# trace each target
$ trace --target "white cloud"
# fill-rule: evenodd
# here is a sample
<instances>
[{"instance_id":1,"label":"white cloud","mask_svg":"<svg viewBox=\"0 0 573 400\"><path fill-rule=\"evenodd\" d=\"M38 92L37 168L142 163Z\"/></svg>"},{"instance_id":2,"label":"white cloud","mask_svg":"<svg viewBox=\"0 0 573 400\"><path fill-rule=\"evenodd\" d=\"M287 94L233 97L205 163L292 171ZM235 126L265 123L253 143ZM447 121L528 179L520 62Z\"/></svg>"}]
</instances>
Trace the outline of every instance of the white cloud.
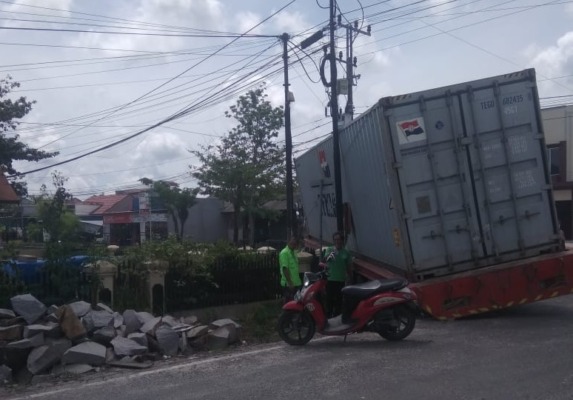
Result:
<instances>
[{"instance_id":1,"label":"white cloud","mask_svg":"<svg viewBox=\"0 0 573 400\"><path fill-rule=\"evenodd\" d=\"M129 158L135 162L152 163L156 161L160 162L172 158L181 158L189 155L187 149L188 145L179 136L172 133L161 130L158 130L147 133L143 140L133 149Z\"/></svg>"},{"instance_id":2,"label":"white cloud","mask_svg":"<svg viewBox=\"0 0 573 400\"><path fill-rule=\"evenodd\" d=\"M36 7L42 7L48 9L53 9L49 12L56 15L62 14L66 11L70 11L73 1L74 0L16 0L8 7L8 11L12 12L15 11L22 11L26 8L29 12L31 8ZM31 7L25 7L27 6L33 6Z\"/></svg>"},{"instance_id":3,"label":"white cloud","mask_svg":"<svg viewBox=\"0 0 573 400\"><path fill-rule=\"evenodd\" d=\"M239 33L243 33L249 31L249 34L260 34L262 31L262 26L259 26L254 29L251 29L262 21L261 15L253 12L248 11L246 12L241 12L237 14L236 18L237 24L239 28Z\"/></svg>"},{"instance_id":4,"label":"white cloud","mask_svg":"<svg viewBox=\"0 0 573 400\"><path fill-rule=\"evenodd\" d=\"M308 29L311 25L302 13L297 11L291 12L286 10L276 16L271 20L272 24L272 28L274 32L300 32Z\"/></svg>"},{"instance_id":5,"label":"white cloud","mask_svg":"<svg viewBox=\"0 0 573 400\"><path fill-rule=\"evenodd\" d=\"M159 24L174 27L172 28L155 28L142 25L142 29L169 29L175 32L164 32L170 34L186 33L177 28L192 27L196 29L204 29L222 31L226 29L225 18L223 18L223 7L219 0L140 0L138 8L125 8L119 12L125 15L124 19L153 24ZM111 48L144 51L150 50L167 52L180 50L189 38L170 36L127 35L123 36L83 33L72 44L79 46ZM194 44L206 39L193 39Z\"/></svg>"},{"instance_id":6,"label":"white cloud","mask_svg":"<svg viewBox=\"0 0 573 400\"><path fill-rule=\"evenodd\" d=\"M223 11L223 6L219 0L141 0L136 12L135 20L183 27L190 27L215 30L220 29L222 30L224 25L222 17Z\"/></svg>"},{"instance_id":7,"label":"white cloud","mask_svg":"<svg viewBox=\"0 0 573 400\"><path fill-rule=\"evenodd\" d=\"M555 45L552 45L543 49L537 49L534 47L529 47L528 52L531 56L531 63L538 71L538 75L548 78L556 78L565 75L570 75L570 72L573 68L573 30L563 35L557 40Z\"/></svg>"},{"instance_id":8,"label":"white cloud","mask_svg":"<svg viewBox=\"0 0 573 400\"><path fill-rule=\"evenodd\" d=\"M17 14L22 12L29 13L36 13L41 12L47 15L47 19L57 21L59 18L50 18L53 16L68 16L74 0L15 0L13 3L3 9L6 13L5 17L16 19L27 19ZM20 21L9 21L0 22L0 26L20 27L25 26L30 26L30 22ZM44 28L54 24L43 25ZM42 9L34 8L36 7L42 7Z\"/></svg>"},{"instance_id":9,"label":"white cloud","mask_svg":"<svg viewBox=\"0 0 573 400\"><path fill-rule=\"evenodd\" d=\"M281 44L273 39L242 39L194 68L194 64L233 39L212 39L64 33L24 32L15 38L13 32L0 32L3 42L45 44L51 47L2 47L4 69L22 84L23 94L38 102L25 121L38 123L61 122L65 124L47 128L22 124L21 135L34 148L61 138L46 149L61 150L60 157L35 163L18 163L19 170L24 171L50 165L93 150L152 125L188 106L202 105L186 117L168 124L177 130L162 127L115 147L56 168L70 178L69 187L84 193L106 191L137 184L139 178L165 179L188 171L187 165L198 163L186 150L217 142L217 138L179 131L197 132L216 136L225 134L237 122L224 117L224 111L260 77L265 76L270 101L276 106L283 105L284 97L280 54ZM362 75L353 94L358 114L380 98L507 72L508 66L503 62L484 58L483 53L443 35L419 42L407 42L427 35L427 31L416 31L405 36L397 34L421 26L419 20L399 19L400 25L381 23L373 26L373 37L359 36L353 45L359 63L354 73ZM147 23L146 30L151 33L152 24L243 33L277 10L279 3L267 0L108 0L86 1L60 0L16 0L10 7L16 11L36 12L21 5L26 4L65 9ZM469 41L512 60L528 60L538 68L538 77L570 74L573 37L562 34L572 28L564 5L540 8L534 12L516 14L511 21L500 19L455 33ZM324 113L328 98L322 84L312 82L296 62L290 70L291 87L296 99L291 108L294 143L308 143L295 147L297 151L311 145L310 140L330 131L330 124ZM328 13L311 0L295 3L256 29L255 33L294 35L325 21ZM52 47L70 45L161 52L188 50L194 54L162 56L145 60L116 61L101 57L133 56L138 53ZM464 5L453 12L445 11L458 2L430 9L435 14L426 22L434 23L464 10L475 11L492 4L490 0ZM243 81L235 94L225 98L216 98L253 67L262 66L267 57L278 56L276 65L257 71L258 76ZM41 183L50 182L49 170L26 176L33 193ZM366 16L405 4L403 0L395 0L367 8ZM464 22L470 24L488 18L487 13L469 12ZM314 82L319 78L316 67L307 62L307 71ZM553 85L553 92L564 89L546 82L540 86L540 95L549 95L545 87ZM255 60L247 59L268 46L276 46ZM358 8L355 1L340 5L343 11ZM220 103L209 108L201 106L212 97ZM344 32L340 31L339 50L345 49ZM423 6L442 4L448 0L430 0ZM59 60L68 60L70 65L51 64ZM380 14L371 23L386 18L389 14ZM343 109L347 99L340 95L339 103ZM79 59L94 59L85 64L73 62ZM131 103L112 114L108 110ZM188 69L182 78L167 82ZM360 18L360 12L354 12L349 18ZM17 64L29 64L25 67L8 67ZM294 37L293 41L298 44L303 37ZM315 57L317 63L322 55L320 51ZM297 61L292 52L289 60ZM508 35L509 22L513 33ZM459 26L454 23L443 28Z\"/></svg>"}]
</instances>

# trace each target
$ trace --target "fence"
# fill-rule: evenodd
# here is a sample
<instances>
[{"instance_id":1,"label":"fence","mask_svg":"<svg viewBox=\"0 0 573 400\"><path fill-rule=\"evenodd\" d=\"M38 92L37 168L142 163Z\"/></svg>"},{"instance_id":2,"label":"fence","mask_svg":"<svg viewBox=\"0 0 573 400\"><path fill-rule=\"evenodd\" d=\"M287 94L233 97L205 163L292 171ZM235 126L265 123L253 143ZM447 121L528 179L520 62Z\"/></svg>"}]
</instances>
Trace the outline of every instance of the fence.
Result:
<instances>
[{"instance_id":1,"label":"fence","mask_svg":"<svg viewBox=\"0 0 573 400\"><path fill-rule=\"evenodd\" d=\"M84 272L80 262L75 257L57 264L47 263L43 261L17 262L7 263L0 267L0 307L9 307L9 297L23 292L31 293L42 302L47 305L58 304L63 304L75 299L80 299L91 301L93 288L96 283L91 275Z\"/></svg>"},{"instance_id":2,"label":"fence","mask_svg":"<svg viewBox=\"0 0 573 400\"><path fill-rule=\"evenodd\" d=\"M183 272L172 267L167 273L165 279L165 294L167 310L174 311L214 306L237 304L274 299L280 298L279 271L276 254L246 254L219 258L209 269L209 276L196 276L192 279L186 278Z\"/></svg>"},{"instance_id":3,"label":"fence","mask_svg":"<svg viewBox=\"0 0 573 400\"><path fill-rule=\"evenodd\" d=\"M256 254L247 253L218 258L201 273L194 273L191 265L170 266L165 276L164 296L165 306L154 304L153 311L157 313L164 309L168 312L223 305L228 305L275 299L280 298L279 271L276 254ZM56 266L42 263L22 263L4 267L4 272L0 267L0 288L3 293L13 295L24 292L32 294L47 305L62 304L76 300L93 301L98 279L83 269L76 261ZM147 285L147 271L132 261L125 261L118 264L118 269L114 284L114 308L121 311L130 308L141 310L149 307L149 289ZM9 296L0 296L0 308L9 306ZM109 299L99 298L105 302Z\"/></svg>"}]
</instances>

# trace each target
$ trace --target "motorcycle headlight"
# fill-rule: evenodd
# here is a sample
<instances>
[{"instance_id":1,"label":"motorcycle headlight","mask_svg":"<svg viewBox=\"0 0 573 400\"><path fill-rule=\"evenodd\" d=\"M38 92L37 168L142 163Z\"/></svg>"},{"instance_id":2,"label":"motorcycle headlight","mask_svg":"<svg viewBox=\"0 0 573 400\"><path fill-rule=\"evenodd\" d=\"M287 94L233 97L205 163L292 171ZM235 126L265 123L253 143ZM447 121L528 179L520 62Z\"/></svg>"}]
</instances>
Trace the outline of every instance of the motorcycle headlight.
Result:
<instances>
[{"instance_id":1,"label":"motorcycle headlight","mask_svg":"<svg viewBox=\"0 0 573 400\"><path fill-rule=\"evenodd\" d=\"M297 302L302 300L303 296L303 290L299 290L295 293L294 298L294 300L297 301Z\"/></svg>"},{"instance_id":2,"label":"motorcycle headlight","mask_svg":"<svg viewBox=\"0 0 573 400\"><path fill-rule=\"evenodd\" d=\"M317 274L310 272L306 272L304 273L303 282L303 287L307 287L311 284L315 282L319 279L319 276Z\"/></svg>"}]
</instances>

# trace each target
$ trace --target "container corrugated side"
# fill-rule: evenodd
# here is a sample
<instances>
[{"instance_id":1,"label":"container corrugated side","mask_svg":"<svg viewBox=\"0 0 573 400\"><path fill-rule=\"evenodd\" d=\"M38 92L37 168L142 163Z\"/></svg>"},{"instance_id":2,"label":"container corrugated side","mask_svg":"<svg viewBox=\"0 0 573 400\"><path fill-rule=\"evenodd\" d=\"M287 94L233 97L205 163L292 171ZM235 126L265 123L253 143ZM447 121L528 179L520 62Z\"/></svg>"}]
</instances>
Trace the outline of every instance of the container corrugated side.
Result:
<instances>
[{"instance_id":1,"label":"container corrugated side","mask_svg":"<svg viewBox=\"0 0 573 400\"><path fill-rule=\"evenodd\" d=\"M546 161L534 72L526 71L406 95L385 98L342 130L340 135L345 229L350 232L348 247L361 255L405 271L414 271L419 279L459 272L560 249L560 245ZM309 233L316 238L329 240L336 227L332 141L330 137L298 158L296 164ZM475 107L494 110L497 116L480 116Z\"/></svg>"},{"instance_id":2,"label":"container corrugated side","mask_svg":"<svg viewBox=\"0 0 573 400\"><path fill-rule=\"evenodd\" d=\"M381 100L385 113L384 136L393 148L396 177L401 193L403 212L406 217L413 258L413 269L425 277L438 276L536 255L542 252L559 250L560 246L545 155L545 145L539 117L539 106L533 69L515 73Z\"/></svg>"},{"instance_id":3,"label":"container corrugated side","mask_svg":"<svg viewBox=\"0 0 573 400\"><path fill-rule=\"evenodd\" d=\"M389 187L394 172L387 158L392 153L385 150L380 123L382 119L380 106L375 106L363 114L341 132L340 140L343 188L343 201L349 204L345 204L347 226L349 248L370 258L391 266L406 270L410 264L408 244L403 242L400 232L404 230L403 221Z\"/></svg>"}]
</instances>

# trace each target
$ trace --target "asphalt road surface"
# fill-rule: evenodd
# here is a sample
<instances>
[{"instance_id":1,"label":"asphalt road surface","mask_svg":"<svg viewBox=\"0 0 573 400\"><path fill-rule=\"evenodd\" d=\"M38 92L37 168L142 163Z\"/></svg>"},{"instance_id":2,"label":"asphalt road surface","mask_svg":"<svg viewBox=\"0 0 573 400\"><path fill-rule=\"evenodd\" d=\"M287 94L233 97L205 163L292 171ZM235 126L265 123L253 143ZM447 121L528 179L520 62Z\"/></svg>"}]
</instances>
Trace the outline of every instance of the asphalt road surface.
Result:
<instances>
[{"instance_id":1,"label":"asphalt road surface","mask_svg":"<svg viewBox=\"0 0 573 400\"><path fill-rule=\"evenodd\" d=\"M220 353L209 358L193 359L174 364L159 363L152 369L141 372L96 373L79 381L47 386L34 387L21 392L0 393L1 399L79 400L108 400L267 399L359 399L410 400L453 399L457 400L508 399L531 400L573 399L573 295L464 320L445 322L421 319L410 337L402 342L390 343L371 333L349 336L345 344L341 338L317 338L304 347L293 347L280 343Z\"/></svg>"}]
</instances>

